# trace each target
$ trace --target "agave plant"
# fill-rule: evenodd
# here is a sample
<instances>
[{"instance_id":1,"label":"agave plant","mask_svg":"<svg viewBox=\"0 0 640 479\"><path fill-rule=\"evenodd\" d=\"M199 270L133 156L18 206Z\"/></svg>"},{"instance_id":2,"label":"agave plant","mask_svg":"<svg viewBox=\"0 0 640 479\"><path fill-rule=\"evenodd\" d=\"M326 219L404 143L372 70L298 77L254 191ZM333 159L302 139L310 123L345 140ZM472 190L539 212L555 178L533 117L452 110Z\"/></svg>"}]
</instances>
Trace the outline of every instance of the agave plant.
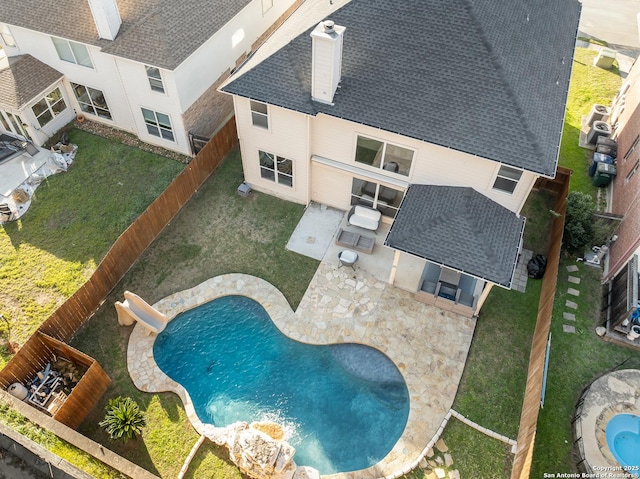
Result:
<instances>
[{"instance_id":1,"label":"agave plant","mask_svg":"<svg viewBox=\"0 0 640 479\"><path fill-rule=\"evenodd\" d=\"M119 396L110 400L106 408L106 414L104 420L99 423L110 436L112 440L122 439L125 442L141 432L142 428L146 425L146 421L144 413L140 410L138 405L134 400L129 397L123 398Z\"/></svg>"}]
</instances>

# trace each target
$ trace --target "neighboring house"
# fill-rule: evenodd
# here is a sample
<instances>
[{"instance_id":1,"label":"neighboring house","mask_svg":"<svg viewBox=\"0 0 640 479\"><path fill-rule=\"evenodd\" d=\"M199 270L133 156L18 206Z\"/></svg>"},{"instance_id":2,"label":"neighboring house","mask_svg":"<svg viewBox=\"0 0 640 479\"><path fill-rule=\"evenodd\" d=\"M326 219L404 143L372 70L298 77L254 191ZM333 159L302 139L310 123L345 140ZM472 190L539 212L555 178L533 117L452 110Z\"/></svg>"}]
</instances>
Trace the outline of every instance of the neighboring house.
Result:
<instances>
[{"instance_id":1,"label":"neighboring house","mask_svg":"<svg viewBox=\"0 0 640 479\"><path fill-rule=\"evenodd\" d=\"M638 259L640 255L640 170L640 93L640 63L637 60L612 103L611 115L609 120L614 130L614 137L617 141L617 174L611 185L612 191L611 212L622 219L616 232L617 238L610 246L604 272L605 293L605 304L609 326L609 333L614 337L621 339L630 331L631 324L622 324L638 306L640 295L640 267ZM640 340L636 338L634 343L638 344Z\"/></svg>"},{"instance_id":2,"label":"neighboring house","mask_svg":"<svg viewBox=\"0 0 640 479\"><path fill-rule=\"evenodd\" d=\"M53 3L42 0L4 0L0 9L0 44L6 57L0 61L0 130L29 139L40 145L62 126L80 114L91 120L130 132L147 142L188 155L192 154L188 133L207 138L234 113L229 97L218 92L216 87L268 32L289 14L301 0L226 0L199 2L163 0L61 0Z\"/></svg>"},{"instance_id":3,"label":"neighboring house","mask_svg":"<svg viewBox=\"0 0 640 479\"><path fill-rule=\"evenodd\" d=\"M493 283L510 289L526 223L519 213L537 178L555 176L580 8L576 0L552 2L537 0L510 2L491 0L437 2L426 0L307 0L229 79L220 90L233 95L245 177L254 189L305 205L312 201L342 209L362 204L380 210L386 222L393 222L385 244L396 251L390 283L416 293L418 298L467 314L476 314Z\"/></svg>"}]
</instances>

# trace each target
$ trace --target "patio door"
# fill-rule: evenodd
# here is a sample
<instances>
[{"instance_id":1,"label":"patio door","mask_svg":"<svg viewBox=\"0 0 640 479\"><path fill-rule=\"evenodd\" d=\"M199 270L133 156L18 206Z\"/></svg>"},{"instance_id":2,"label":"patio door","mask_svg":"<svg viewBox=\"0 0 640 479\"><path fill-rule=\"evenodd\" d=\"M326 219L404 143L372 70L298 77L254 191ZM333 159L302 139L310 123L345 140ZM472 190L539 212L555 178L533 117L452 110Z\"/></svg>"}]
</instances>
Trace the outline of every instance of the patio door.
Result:
<instances>
[{"instance_id":1,"label":"patio door","mask_svg":"<svg viewBox=\"0 0 640 479\"><path fill-rule=\"evenodd\" d=\"M354 177L352 180L351 201L351 205L361 205L373 208L378 210L385 216L392 218L396 216L400 204L405 193L399 189L382 185L373 181L368 181Z\"/></svg>"},{"instance_id":2,"label":"patio door","mask_svg":"<svg viewBox=\"0 0 640 479\"><path fill-rule=\"evenodd\" d=\"M0 122L5 131L13 134L27 140L31 140L31 138L26 130L23 125L23 122L19 115L14 114L0 109Z\"/></svg>"}]
</instances>

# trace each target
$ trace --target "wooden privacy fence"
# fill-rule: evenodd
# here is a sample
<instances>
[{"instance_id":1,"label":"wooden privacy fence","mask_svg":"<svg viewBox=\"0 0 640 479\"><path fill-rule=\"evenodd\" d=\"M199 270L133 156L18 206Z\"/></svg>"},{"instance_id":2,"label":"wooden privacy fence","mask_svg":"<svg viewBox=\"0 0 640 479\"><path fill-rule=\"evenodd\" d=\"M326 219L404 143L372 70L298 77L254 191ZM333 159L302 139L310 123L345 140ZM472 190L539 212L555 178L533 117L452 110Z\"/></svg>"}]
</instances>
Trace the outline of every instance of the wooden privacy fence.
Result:
<instances>
[{"instance_id":1,"label":"wooden privacy fence","mask_svg":"<svg viewBox=\"0 0 640 479\"><path fill-rule=\"evenodd\" d=\"M40 330L50 336L67 342L85 321L99 306L110 292L135 262L216 168L237 142L237 134L233 117L196 156L153 203L142 213L138 219L125 230L115 242L88 281L41 325Z\"/></svg>"},{"instance_id":2,"label":"wooden privacy fence","mask_svg":"<svg viewBox=\"0 0 640 479\"><path fill-rule=\"evenodd\" d=\"M63 357L69 360L76 366L80 366L86 370L69 395L58 409L50 411L55 419L72 428L77 428L100 398L112 381L101 367L94 359L70 346L37 330L21 349L21 360L9 363L3 371L3 379L9 379L13 382L23 383L25 379L35 377L38 372L44 370L48 363L54 362L54 357ZM9 384L3 384L6 388Z\"/></svg>"},{"instance_id":3,"label":"wooden privacy fence","mask_svg":"<svg viewBox=\"0 0 640 479\"><path fill-rule=\"evenodd\" d=\"M566 207L566 198L568 193L571 170L564 168L559 168L554 181L546 180L546 190L558 192L554 209L560 215L554 219L551 229L549 249L547 253L547 268L543 279L538 309L537 320L532 342L527 379L517 441L517 448L511 475L511 479L525 479L529 478L541 399L547 342L550 329L555 295Z\"/></svg>"},{"instance_id":4,"label":"wooden privacy fence","mask_svg":"<svg viewBox=\"0 0 640 479\"><path fill-rule=\"evenodd\" d=\"M129 269L216 168L237 142L235 119L231 118L167 188L143 213L140 217L123 232L115 242L88 281L47 319L10 361L0 373L0 386L7 388L13 383L25 384L50 362L55 350L70 359L76 358L78 362L88 368L84 378L75 386L74 390L54 417L72 427L77 427L88 412L96 403L110 382L109 378L93 359L66 345L80 327L100 305Z\"/></svg>"}]
</instances>

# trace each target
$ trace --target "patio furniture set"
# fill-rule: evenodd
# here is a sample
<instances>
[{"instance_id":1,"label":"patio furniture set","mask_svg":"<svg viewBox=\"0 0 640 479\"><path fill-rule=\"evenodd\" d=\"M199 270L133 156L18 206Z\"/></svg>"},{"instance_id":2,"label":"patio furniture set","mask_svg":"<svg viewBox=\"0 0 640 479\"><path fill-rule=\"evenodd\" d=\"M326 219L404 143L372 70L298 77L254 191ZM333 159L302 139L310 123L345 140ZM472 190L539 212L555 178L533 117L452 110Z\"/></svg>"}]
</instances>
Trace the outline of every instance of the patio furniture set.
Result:
<instances>
[{"instance_id":1,"label":"patio furniture set","mask_svg":"<svg viewBox=\"0 0 640 479\"><path fill-rule=\"evenodd\" d=\"M368 254L372 254L375 244L375 238L367 235L351 231L340 229L337 234L335 242L337 245L344 246L351 249L341 251L338 256L339 262L339 266L350 266L355 270L355 264L359 258L358 254L355 250ZM382 214L377 210L363 206L357 205L352 207L347 216L347 224L351 226L355 226L375 232L380 226Z\"/></svg>"}]
</instances>

